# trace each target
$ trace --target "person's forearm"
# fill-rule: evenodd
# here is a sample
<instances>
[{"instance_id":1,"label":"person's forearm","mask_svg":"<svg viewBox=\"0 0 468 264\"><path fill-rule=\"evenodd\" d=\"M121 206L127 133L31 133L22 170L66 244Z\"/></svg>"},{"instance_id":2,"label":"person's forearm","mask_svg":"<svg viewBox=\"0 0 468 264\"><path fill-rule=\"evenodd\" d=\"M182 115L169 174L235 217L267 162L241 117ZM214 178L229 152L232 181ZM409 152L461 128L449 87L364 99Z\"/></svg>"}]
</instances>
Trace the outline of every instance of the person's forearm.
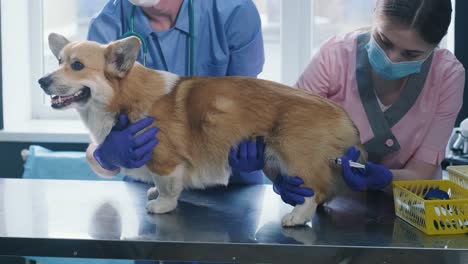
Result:
<instances>
[{"instance_id":1,"label":"person's forearm","mask_svg":"<svg viewBox=\"0 0 468 264\"><path fill-rule=\"evenodd\" d=\"M422 178L415 178L417 174L413 171L408 169L400 169L396 170L390 170L393 176L392 182L395 181L414 180L422 180ZM385 192L385 193L392 194L393 190L393 185L391 182L390 184L383 189L381 190Z\"/></svg>"},{"instance_id":2,"label":"person's forearm","mask_svg":"<svg viewBox=\"0 0 468 264\"><path fill-rule=\"evenodd\" d=\"M419 175L413 171L408 169L399 169L397 170L389 170L392 172L393 176L393 181L416 180L418 180L422 179L421 175Z\"/></svg>"},{"instance_id":3,"label":"person's forearm","mask_svg":"<svg viewBox=\"0 0 468 264\"><path fill-rule=\"evenodd\" d=\"M100 176L105 177L111 177L115 176L120 172L120 168L117 168L119 169L113 171L107 170L101 167L97 161L95 159L93 154L97 147L97 145L92 143L88 146L88 147L86 151L86 157L88 162L90 166L93 171L94 172Z\"/></svg>"},{"instance_id":4,"label":"person's forearm","mask_svg":"<svg viewBox=\"0 0 468 264\"><path fill-rule=\"evenodd\" d=\"M413 164L409 168L390 170L393 176L392 181L418 180L429 180L434 178L435 171L437 170L437 167L433 165L425 164L421 166L416 166ZM392 193L393 188L392 183L383 189L386 193ZM416 164L419 165L421 164Z\"/></svg>"},{"instance_id":5,"label":"person's forearm","mask_svg":"<svg viewBox=\"0 0 468 264\"><path fill-rule=\"evenodd\" d=\"M434 178L434 174L437 168L435 166L434 168L430 168L412 169L407 168L395 170L389 170L392 172L393 176L393 181L417 180L429 180Z\"/></svg>"}]
</instances>

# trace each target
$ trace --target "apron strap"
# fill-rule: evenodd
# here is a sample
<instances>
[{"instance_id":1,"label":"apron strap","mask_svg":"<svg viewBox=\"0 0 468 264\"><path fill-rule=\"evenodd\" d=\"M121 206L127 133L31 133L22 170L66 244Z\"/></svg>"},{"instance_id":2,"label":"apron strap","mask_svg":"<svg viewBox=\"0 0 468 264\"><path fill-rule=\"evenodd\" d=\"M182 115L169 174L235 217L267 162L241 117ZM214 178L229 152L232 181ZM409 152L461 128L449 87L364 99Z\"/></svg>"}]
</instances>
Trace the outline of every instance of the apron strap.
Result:
<instances>
[{"instance_id":1,"label":"apron strap","mask_svg":"<svg viewBox=\"0 0 468 264\"><path fill-rule=\"evenodd\" d=\"M358 36L358 43L356 58L356 77L360 98L369 121L370 126L374 134L374 138L363 144L369 155L369 160L373 162L380 162L384 156L401 149L399 142L393 134L391 129L409 110L414 104L423 88L432 60L432 55L427 59L423 65L420 73L411 75L400 96L394 104L384 113L381 109L378 103L376 94L373 87L372 74L367 52L365 45L370 41L370 33L366 32Z\"/></svg>"},{"instance_id":2,"label":"apron strap","mask_svg":"<svg viewBox=\"0 0 468 264\"><path fill-rule=\"evenodd\" d=\"M426 80L432 63L433 58L433 54L431 54L422 65L420 73L411 75L408 80L404 87L400 96L394 104L388 109L384 113L386 119L392 128L411 108L415 103L424 86Z\"/></svg>"}]
</instances>

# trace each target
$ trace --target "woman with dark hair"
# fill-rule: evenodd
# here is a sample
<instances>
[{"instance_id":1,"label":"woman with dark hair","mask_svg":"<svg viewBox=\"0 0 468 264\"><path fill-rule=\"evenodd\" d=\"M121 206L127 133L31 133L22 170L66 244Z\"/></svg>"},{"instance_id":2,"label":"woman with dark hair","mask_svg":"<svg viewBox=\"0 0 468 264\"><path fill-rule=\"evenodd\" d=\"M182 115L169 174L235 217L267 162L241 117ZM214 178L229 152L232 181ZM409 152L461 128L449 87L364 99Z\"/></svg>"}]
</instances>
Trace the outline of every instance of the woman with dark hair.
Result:
<instances>
[{"instance_id":1,"label":"woman with dark hair","mask_svg":"<svg viewBox=\"0 0 468 264\"><path fill-rule=\"evenodd\" d=\"M375 9L372 28L368 31L353 32L329 39L315 55L297 82L296 87L305 91L319 94L336 102L346 110L359 130L361 139L370 157L365 169L350 168L348 160L356 160L360 153L352 146L342 158L343 178L351 189L358 191L373 189L384 189L394 180L431 179L441 177L440 163L444 159L446 146L462 103L465 74L462 64L448 50L437 47L446 34L451 20L452 5L450 0L377 0ZM302 181L299 177L278 176L273 187L284 201L293 205L304 202L304 197L314 194L300 187Z\"/></svg>"}]
</instances>

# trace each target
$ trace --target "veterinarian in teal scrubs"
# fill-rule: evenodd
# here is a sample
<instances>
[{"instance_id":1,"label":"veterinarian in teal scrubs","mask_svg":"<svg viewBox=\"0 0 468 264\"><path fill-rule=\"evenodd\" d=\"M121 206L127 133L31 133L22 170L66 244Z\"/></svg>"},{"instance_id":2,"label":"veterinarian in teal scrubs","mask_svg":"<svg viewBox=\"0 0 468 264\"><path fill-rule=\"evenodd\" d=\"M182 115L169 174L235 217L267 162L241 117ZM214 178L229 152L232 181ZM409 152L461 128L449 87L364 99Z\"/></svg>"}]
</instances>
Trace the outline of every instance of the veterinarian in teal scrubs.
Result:
<instances>
[{"instance_id":1,"label":"veterinarian in teal scrubs","mask_svg":"<svg viewBox=\"0 0 468 264\"><path fill-rule=\"evenodd\" d=\"M260 17L255 5L251 0L159 0L110 0L103 9L91 22L87 39L101 43L107 43L129 35L137 35L144 44L137 60L150 68L168 71L183 76L192 75L207 76L247 76L256 77L262 70L264 62L264 52ZM136 126L139 130L152 123L150 117L138 124L129 124L124 116L116 125L105 140L94 153L94 157L104 169L112 170L120 166L128 168L138 168L145 164L149 159L152 148L158 144L154 138L156 130L134 137L140 144L131 146L132 135L124 133L129 126ZM257 157L255 151L257 146L261 147L263 143L260 139L258 144L247 141L242 142L229 153L229 159L233 172L230 183L252 184L264 182L262 170L263 156ZM189 60L195 61L192 65Z\"/></svg>"},{"instance_id":2,"label":"veterinarian in teal scrubs","mask_svg":"<svg viewBox=\"0 0 468 264\"><path fill-rule=\"evenodd\" d=\"M142 37L147 45L146 66L153 69L164 70L183 76L189 75L189 33L193 34L194 63L193 75L208 76L248 76L255 77L262 71L264 62L264 52L260 17L255 5L251 0L232 0L228 1L218 0L192 0L193 16L193 23L190 23L189 7L189 0L170 0L152 1L145 4L144 1L137 1L150 7L138 6L133 10L134 5L127 0L110 0L104 8L91 22L87 39L102 43L107 43L120 38L131 30L132 24L134 32ZM143 50L139 55L138 61L143 64ZM190 24L194 27L190 33ZM160 3L152 6L156 2Z\"/></svg>"},{"instance_id":3,"label":"veterinarian in teal scrubs","mask_svg":"<svg viewBox=\"0 0 468 264\"><path fill-rule=\"evenodd\" d=\"M256 77L262 70L264 62L264 51L260 17L255 5L251 0L125 0L110 0L103 9L91 22L87 39L104 44L129 35L137 35L144 44L137 60L149 68L168 71L183 76L193 75L204 76L245 76ZM93 154L103 169L112 170L120 166L130 168L137 168L142 166L149 160L153 147L157 147L156 130L135 137L127 132L132 125L138 131L151 124L152 120L148 118L130 125L125 116L121 116L109 135ZM259 138L258 143L247 141L242 142L229 153L229 161L233 171L230 183L252 184L263 183L263 155L258 156L255 149L264 147L263 140ZM135 146L133 139L139 143Z\"/></svg>"},{"instance_id":4,"label":"veterinarian in teal scrubs","mask_svg":"<svg viewBox=\"0 0 468 264\"><path fill-rule=\"evenodd\" d=\"M89 30L88 39L96 42L107 43L128 35L139 35L144 44L138 58L139 62L150 68L168 71L183 76L189 75L210 76L247 76L256 77L262 70L264 62L264 52L260 17L252 0L208 0L198 1L181 0L141 1L111 0L92 21ZM133 147L130 140L134 137L125 133L127 127L141 124L128 124L124 116L117 124L94 155L103 168L111 170L117 166L132 168L140 167L148 161L153 148L157 143L154 138L156 132L136 136L143 143ZM249 153L255 152L257 145L245 140L228 154L233 173L229 183L255 184L263 182L263 174L260 169L263 165L263 157L249 156ZM149 125L152 120L147 120L144 124ZM191 58L195 62L190 64Z\"/></svg>"}]
</instances>

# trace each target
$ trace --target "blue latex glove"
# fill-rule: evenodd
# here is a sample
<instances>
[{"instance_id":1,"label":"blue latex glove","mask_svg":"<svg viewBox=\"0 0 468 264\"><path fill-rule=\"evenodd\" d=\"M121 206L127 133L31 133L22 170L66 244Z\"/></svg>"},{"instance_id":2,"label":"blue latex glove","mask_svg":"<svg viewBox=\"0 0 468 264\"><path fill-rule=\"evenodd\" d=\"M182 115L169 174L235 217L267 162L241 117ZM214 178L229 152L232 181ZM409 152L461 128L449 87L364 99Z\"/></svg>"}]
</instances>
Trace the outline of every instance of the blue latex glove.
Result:
<instances>
[{"instance_id":1,"label":"blue latex glove","mask_svg":"<svg viewBox=\"0 0 468 264\"><path fill-rule=\"evenodd\" d=\"M343 157L341 158L342 162L343 177L345 181L350 188L355 191L364 191L369 189L376 190L380 190L384 188L389 185L392 181L393 175L389 169L382 165L375 164L371 162L367 162L365 165L365 169L355 168L350 167L349 162L350 160L356 162L359 158L361 152L353 146L348 149Z\"/></svg>"},{"instance_id":2,"label":"blue latex glove","mask_svg":"<svg viewBox=\"0 0 468 264\"><path fill-rule=\"evenodd\" d=\"M231 148L228 158L229 164L231 167L233 169L241 172L248 173L255 171L262 170L265 164L264 157L265 149L264 138L260 136L257 137L255 142L250 140L245 140L240 143L236 148Z\"/></svg>"},{"instance_id":3,"label":"blue latex glove","mask_svg":"<svg viewBox=\"0 0 468 264\"><path fill-rule=\"evenodd\" d=\"M93 154L94 157L101 167L107 170L115 170L119 167L129 168L137 168L142 167L145 163L149 161L152 155L153 148L158 144L158 140L155 136L158 131L157 127L152 127L137 136L136 134L153 123L154 119L150 117L146 117L132 124L128 122L128 118L125 114L121 114L117 122L102 144L100 144Z\"/></svg>"},{"instance_id":4,"label":"blue latex glove","mask_svg":"<svg viewBox=\"0 0 468 264\"><path fill-rule=\"evenodd\" d=\"M280 195L282 200L286 203L294 206L298 204L303 204L305 201L305 197L310 197L314 195L313 190L308 188L300 187L305 182L301 178L296 176L294 177L288 176L278 175L275 180L273 185L273 189L276 193Z\"/></svg>"}]
</instances>

